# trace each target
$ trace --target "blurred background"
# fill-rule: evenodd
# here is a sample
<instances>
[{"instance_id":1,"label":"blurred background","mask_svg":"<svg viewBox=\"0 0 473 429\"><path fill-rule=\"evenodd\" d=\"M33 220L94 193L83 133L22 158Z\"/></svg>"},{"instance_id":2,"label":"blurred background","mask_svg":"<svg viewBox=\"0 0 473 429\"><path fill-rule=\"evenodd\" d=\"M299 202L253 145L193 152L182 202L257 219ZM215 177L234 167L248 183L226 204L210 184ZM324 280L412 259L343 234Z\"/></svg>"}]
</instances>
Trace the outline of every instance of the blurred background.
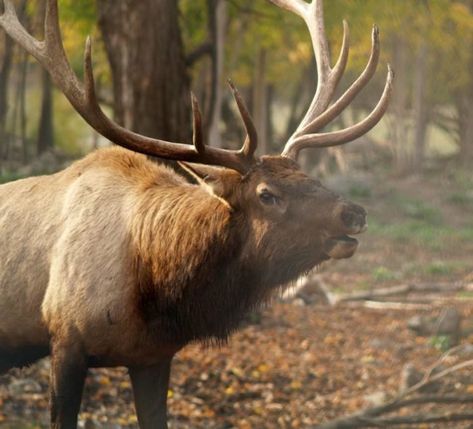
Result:
<instances>
[{"instance_id":1,"label":"blurred background","mask_svg":"<svg viewBox=\"0 0 473 429\"><path fill-rule=\"evenodd\" d=\"M222 350L187 349L177 360L170 396L172 427L306 427L383 401L397 391L408 367L421 372L452 347L473 342L473 171L473 0L326 0L324 18L334 60L341 45L343 18L350 24L351 51L347 69L337 92L339 96L363 70L370 53L372 24L380 26L382 55L376 76L342 116L329 125L328 130L341 129L364 118L376 104L386 79L387 62L396 70L395 89L388 113L371 133L344 147L309 151L303 164L309 174L320 177L328 187L365 206L369 213L369 230L362 236L359 252L350 260L327 263L304 281L304 286L263 312L249 317L245 328ZM92 35L95 77L101 104L118 122L142 134L173 141L191 142L190 90L196 94L203 109L205 138L210 145L232 148L239 147L245 135L225 80L230 77L241 91L250 108L260 135L259 153L278 153L305 113L315 91L317 75L310 40L302 20L264 0L59 0L61 25L65 47L75 72L81 77L84 39ZM69 105L37 63L0 32L0 182L57 171L92 150L110 144L91 130ZM132 427L136 424L129 407L130 389L121 372L94 372L81 420L99 426ZM45 424L47 369L46 363L21 375L11 374L0 385L0 423L22 418ZM21 20L31 32L41 38L45 1L14 0ZM473 376L463 373L441 386L443 394L473 394ZM445 422L422 427L472 427ZM441 321L448 316L453 328L444 332ZM261 347L261 355L254 356L254 343ZM432 410L421 408L424 416Z\"/></svg>"},{"instance_id":2,"label":"blurred background","mask_svg":"<svg viewBox=\"0 0 473 429\"><path fill-rule=\"evenodd\" d=\"M259 130L262 153L278 152L301 118L315 90L316 71L307 31L301 19L272 5L269 1L221 0L140 1L62 0L60 4L62 30L66 49L76 72L81 76L83 47L86 36L92 34L95 70L101 101L118 121L140 132L162 138L188 142L190 131L190 89L195 92L203 107L208 144L232 147L241 142L241 127L225 84L227 78L232 78L244 94ZM351 33L351 56L339 92L343 91L363 69L369 55L372 24L376 23L381 29L382 55L378 72L372 83L332 127L340 128L363 117L375 105L385 79L386 63L391 63L396 73L396 89L389 113L381 125L355 145L318 154L315 159L324 158L324 170L365 168L369 170L381 168L398 173L420 173L451 161L467 163L473 156L472 4L470 0L381 1L333 0L325 5L326 24L334 59L341 44L342 19L349 21ZM51 149L66 157L81 156L102 143L72 110L37 64L2 34L0 80L0 151L2 177L28 171L24 167ZM20 17L30 31L41 36L45 2L21 0L16 2Z\"/></svg>"}]
</instances>

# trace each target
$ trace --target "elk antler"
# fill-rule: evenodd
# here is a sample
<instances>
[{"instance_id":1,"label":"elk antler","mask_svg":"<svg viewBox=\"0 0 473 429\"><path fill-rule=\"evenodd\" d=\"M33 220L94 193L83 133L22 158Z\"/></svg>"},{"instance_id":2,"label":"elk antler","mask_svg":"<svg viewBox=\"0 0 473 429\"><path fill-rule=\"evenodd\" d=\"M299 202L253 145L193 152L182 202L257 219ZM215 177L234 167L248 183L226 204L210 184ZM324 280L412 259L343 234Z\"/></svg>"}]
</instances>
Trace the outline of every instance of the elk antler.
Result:
<instances>
[{"instance_id":1,"label":"elk antler","mask_svg":"<svg viewBox=\"0 0 473 429\"><path fill-rule=\"evenodd\" d=\"M44 41L40 41L32 37L18 20L12 0L3 0L4 12L0 17L0 25L7 33L29 53L35 57L39 62L50 74L54 82L61 90L75 109L96 131L113 142L128 149L145 154L169 159L224 166L245 173L254 162L254 154L257 144L256 132L250 116L236 88L231 84L233 95L236 101L247 132L247 137L241 149L237 151L208 147L203 144L201 125L201 114L196 98L192 95L193 124L194 126L193 145L169 142L140 135L122 127L108 118L101 109L96 96L92 66L91 49L91 39L87 38L84 57L84 83L80 82L69 63L63 47L59 25L57 0L47 0L45 22Z\"/></svg>"},{"instance_id":2,"label":"elk antler","mask_svg":"<svg viewBox=\"0 0 473 429\"><path fill-rule=\"evenodd\" d=\"M338 60L332 69L330 65L330 55L325 31L323 13L323 0L312 0L311 4L303 0L270 0L273 4L286 9L300 16L305 22L311 36L317 67L318 82L316 92L307 112L296 130L286 143L282 155L296 160L301 149L312 147L327 147L345 144L358 138L366 133L378 123L387 109L392 89L393 73L389 65L386 82L383 93L377 105L367 117L358 123L342 130L326 133L316 133L338 116L351 102L366 84L370 81L376 70L379 58L379 31L377 27L373 26L371 55L364 70L358 78L345 92L340 98L329 107L338 84L344 72L347 63L349 47L349 29L347 23L343 21L344 32L342 45Z\"/></svg>"}]
</instances>

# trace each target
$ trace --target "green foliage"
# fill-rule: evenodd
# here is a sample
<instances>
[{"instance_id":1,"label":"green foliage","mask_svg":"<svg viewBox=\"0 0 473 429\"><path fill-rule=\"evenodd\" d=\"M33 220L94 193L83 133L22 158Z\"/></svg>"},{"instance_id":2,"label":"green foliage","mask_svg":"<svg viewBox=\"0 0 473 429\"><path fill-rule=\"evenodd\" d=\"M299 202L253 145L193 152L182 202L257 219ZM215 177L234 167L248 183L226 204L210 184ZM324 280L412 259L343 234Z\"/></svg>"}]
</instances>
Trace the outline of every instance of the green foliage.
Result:
<instances>
[{"instance_id":1,"label":"green foliage","mask_svg":"<svg viewBox=\"0 0 473 429\"><path fill-rule=\"evenodd\" d=\"M24 177L20 174L16 172L6 172L2 174L0 174L0 184L6 183L9 182L23 178Z\"/></svg>"},{"instance_id":2,"label":"green foliage","mask_svg":"<svg viewBox=\"0 0 473 429\"><path fill-rule=\"evenodd\" d=\"M382 266L375 268L372 272L372 276L375 281L379 282L383 282L393 280L395 280L399 278L399 274L383 266Z\"/></svg>"},{"instance_id":3,"label":"green foliage","mask_svg":"<svg viewBox=\"0 0 473 429\"><path fill-rule=\"evenodd\" d=\"M79 156L83 154L85 145L84 142L90 137L92 130L70 105L64 96L58 92L55 92L54 102L55 104L55 120L56 124L61 124L61 126L55 128L55 144L66 153L73 156Z\"/></svg>"},{"instance_id":4,"label":"green foliage","mask_svg":"<svg viewBox=\"0 0 473 429\"><path fill-rule=\"evenodd\" d=\"M468 300L473 299L473 291L461 291L457 293L456 296L457 297L461 299Z\"/></svg>"},{"instance_id":5,"label":"green foliage","mask_svg":"<svg viewBox=\"0 0 473 429\"><path fill-rule=\"evenodd\" d=\"M369 186L364 186L361 184L357 184L359 185L355 185L351 186L348 192L348 196L351 198L356 199L365 199L369 198L373 195Z\"/></svg>"},{"instance_id":6,"label":"green foliage","mask_svg":"<svg viewBox=\"0 0 473 429\"><path fill-rule=\"evenodd\" d=\"M16 422L11 422L3 424L0 424L0 429L39 429L43 426L42 425L33 423L29 423L20 421Z\"/></svg>"},{"instance_id":7,"label":"green foliage","mask_svg":"<svg viewBox=\"0 0 473 429\"><path fill-rule=\"evenodd\" d=\"M445 352L451 348L451 340L450 336L446 335L437 335L429 338L429 345L433 347L442 352Z\"/></svg>"},{"instance_id":8,"label":"green foliage","mask_svg":"<svg viewBox=\"0 0 473 429\"><path fill-rule=\"evenodd\" d=\"M459 206L472 206L473 208L473 194L459 191L451 194L448 198L448 202L452 203Z\"/></svg>"},{"instance_id":9,"label":"green foliage","mask_svg":"<svg viewBox=\"0 0 473 429\"><path fill-rule=\"evenodd\" d=\"M428 274L437 276L440 275L442 276L451 274L454 268L454 265L445 261L433 261L425 267L425 270Z\"/></svg>"},{"instance_id":10,"label":"green foliage","mask_svg":"<svg viewBox=\"0 0 473 429\"><path fill-rule=\"evenodd\" d=\"M423 201L407 199L399 200L399 207L403 214L409 218L421 220L429 224L437 225L442 223L442 217L440 211L436 208L431 206Z\"/></svg>"},{"instance_id":11,"label":"green foliage","mask_svg":"<svg viewBox=\"0 0 473 429\"><path fill-rule=\"evenodd\" d=\"M194 0L181 0L179 4L181 12L181 23L182 35L187 51L191 51L207 40L207 22L208 20L206 2L202 0L198 1Z\"/></svg>"},{"instance_id":12,"label":"green foliage","mask_svg":"<svg viewBox=\"0 0 473 429\"><path fill-rule=\"evenodd\" d=\"M369 228L371 234L386 236L399 243L412 244L428 247L431 250L439 250L449 244L459 246L470 244L473 239L473 225L460 228L442 225L433 225L425 222L412 220L410 221L397 221L392 224L379 223L376 219L371 218Z\"/></svg>"}]
</instances>

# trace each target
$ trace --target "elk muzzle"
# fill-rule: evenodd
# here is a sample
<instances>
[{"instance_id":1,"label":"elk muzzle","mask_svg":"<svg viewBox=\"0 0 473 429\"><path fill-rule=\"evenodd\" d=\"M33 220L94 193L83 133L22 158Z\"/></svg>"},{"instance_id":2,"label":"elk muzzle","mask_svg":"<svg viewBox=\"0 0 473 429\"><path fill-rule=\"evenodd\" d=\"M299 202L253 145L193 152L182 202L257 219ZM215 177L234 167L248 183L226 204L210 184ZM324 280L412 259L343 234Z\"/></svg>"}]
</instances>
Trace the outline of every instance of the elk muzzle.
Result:
<instances>
[{"instance_id":1,"label":"elk muzzle","mask_svg":"<svg viewBox=\"0 0 473 429\"><path fill-rule=\"evenodd\" d=\"M337 259L349 258L354 254L358 246L358 240L349 236L364 232L367 228L367 214L364 208L355 204L343 202L336 212L338 226L336 234L329 237L325 244L325 252L330 258Z\"/></svg>"}]
</instances>

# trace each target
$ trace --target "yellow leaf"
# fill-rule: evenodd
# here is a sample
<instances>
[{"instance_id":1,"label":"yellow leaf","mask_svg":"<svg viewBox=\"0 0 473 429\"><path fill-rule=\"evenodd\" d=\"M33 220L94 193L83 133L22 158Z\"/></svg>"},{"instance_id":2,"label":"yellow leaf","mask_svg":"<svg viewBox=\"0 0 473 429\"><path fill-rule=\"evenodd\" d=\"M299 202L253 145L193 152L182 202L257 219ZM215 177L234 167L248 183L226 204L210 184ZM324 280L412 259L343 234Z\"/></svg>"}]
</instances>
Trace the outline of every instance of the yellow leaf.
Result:
<instances>
[{"instance_id":1,"label":"yellow leaf","mask_svg":"<svg viewBox=\"0 0 473 429\"><path fill-rule=\"evenodd\" d=\"M101 376L98 380L99 384L104 385L110 385L111 383L111 381L109 377L107 376Z\"/></svg>"},{"instance_id":2,"label":"yellow leaf","mask_svg":"<svg viewBox=\"0 0 473 429\"><path fill-rule=\"evenodd\" d=\"M260 378L261 375L259 371L258 370L254 370L251 372L251 376L254 378Z\"/></svg>"},{"instance_id":3,"label":"yellow leaf","mask_svg":"<svg viewBox=\"0 0 473 429\"><path fill-rule=\"evenodd\" d=\"M263 363L264 364L260 364L257 369L259 372L264 373L268 372L270 369L268 365Z\"/></svg>"}]
</instances>

